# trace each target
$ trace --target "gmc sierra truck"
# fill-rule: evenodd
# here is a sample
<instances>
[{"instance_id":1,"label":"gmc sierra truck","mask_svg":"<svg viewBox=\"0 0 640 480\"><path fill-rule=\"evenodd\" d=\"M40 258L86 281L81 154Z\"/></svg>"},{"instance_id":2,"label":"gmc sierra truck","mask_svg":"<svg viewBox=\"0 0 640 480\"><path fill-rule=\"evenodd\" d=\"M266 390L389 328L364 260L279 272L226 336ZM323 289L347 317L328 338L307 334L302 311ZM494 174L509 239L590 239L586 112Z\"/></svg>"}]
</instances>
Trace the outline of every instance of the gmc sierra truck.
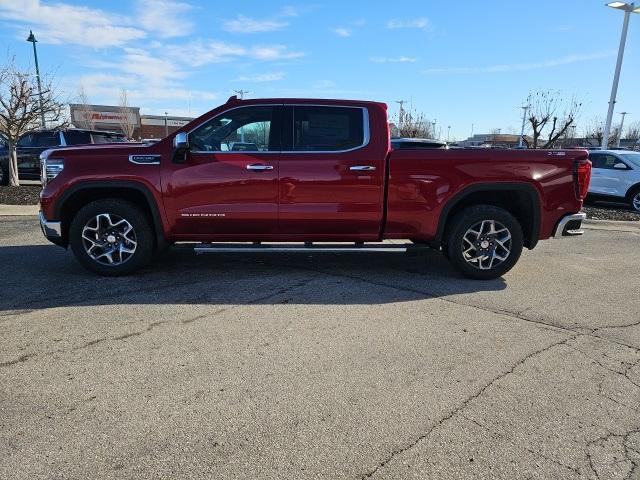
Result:
<instances>
[{"instance_id":1,"label":"gmc sierra truck","mask_svg":"<svg viewBox=\"0 0 640 480\"><path fill-rule=\"evenodd\" d=\"M271 252L294 251L317 252L394 252L428 248L438 249L467 277L484 280L501 276L515 265L523 248L533 249L540 240L582 234L582 204L589 185L591 167L586 150L491 150L391 149L386 104L361 101L306 99L265 99L239 100L232 96L225 104L204 115L155 144L109 144L50 149L41 155L42 184L40 221L44 235L55 244L70 248L81 264L101 275L125 275L147 264L156 252L175 243L192 243L196 252ZM383 242L388 239L403 239L407 242Z\"/></svg>"}]
</instances>

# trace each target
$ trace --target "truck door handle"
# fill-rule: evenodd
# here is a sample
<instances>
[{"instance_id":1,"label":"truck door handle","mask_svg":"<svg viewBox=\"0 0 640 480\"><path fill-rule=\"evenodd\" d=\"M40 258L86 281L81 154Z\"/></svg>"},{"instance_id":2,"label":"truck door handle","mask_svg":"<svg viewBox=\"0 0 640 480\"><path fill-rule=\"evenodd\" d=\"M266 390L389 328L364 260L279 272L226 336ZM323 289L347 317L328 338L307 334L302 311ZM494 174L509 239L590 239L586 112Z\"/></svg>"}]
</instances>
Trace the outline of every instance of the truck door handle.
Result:
<instances>
[{"instance_id":1,"label":"truck door handle","mask_svg":"<svg viewBox=\"0 0 640 480\"><path fill-rule=\"evenodd\" d=\"M365 165L360 165L358 166L351 166L350 169L352 171L375 171L376 169L376 167L375 166Z\"/></svg>"},{"instance_id":2,"label":"truck door handle","mask_svg":"<svg viewBox=\"0 0 640 480\"><path fill-rule=\"evenodd\" d=\"M259 171L273 170L274 167L270 165L258 164L250 164L246 166L246 170Z\"/></svg>"}]
</instances>

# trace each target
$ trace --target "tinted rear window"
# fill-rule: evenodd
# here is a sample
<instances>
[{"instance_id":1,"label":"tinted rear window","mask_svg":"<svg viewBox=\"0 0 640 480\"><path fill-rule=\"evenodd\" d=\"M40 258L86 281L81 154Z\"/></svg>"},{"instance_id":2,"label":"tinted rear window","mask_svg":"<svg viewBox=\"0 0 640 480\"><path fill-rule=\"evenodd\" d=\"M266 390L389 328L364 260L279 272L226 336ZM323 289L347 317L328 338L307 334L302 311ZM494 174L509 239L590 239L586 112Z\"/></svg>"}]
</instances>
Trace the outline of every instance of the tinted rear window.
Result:
<instances>
[{"instance_id":1,"label":"tinted rear window","mask_svg":"<svg viewBox=\"0 0 640 480\"><path fill-rule=\"evenodd\" d=\"M76 145L91 144L91 137L89 132L78 130L70 130L64 133L67 145Z\"/></svg>"},{"instance_id":2,"label":"tinted rear window","mask_svg":"<svg viewBox=\"0 0 640 480\"><path fill-rule=\"evenodd\" d=\"M364 141L363 112L362 108L329 107L319 106L295 106L294 111L294 151L336 151L352 149L363 145Z\"/></svg>"}]
</instances>

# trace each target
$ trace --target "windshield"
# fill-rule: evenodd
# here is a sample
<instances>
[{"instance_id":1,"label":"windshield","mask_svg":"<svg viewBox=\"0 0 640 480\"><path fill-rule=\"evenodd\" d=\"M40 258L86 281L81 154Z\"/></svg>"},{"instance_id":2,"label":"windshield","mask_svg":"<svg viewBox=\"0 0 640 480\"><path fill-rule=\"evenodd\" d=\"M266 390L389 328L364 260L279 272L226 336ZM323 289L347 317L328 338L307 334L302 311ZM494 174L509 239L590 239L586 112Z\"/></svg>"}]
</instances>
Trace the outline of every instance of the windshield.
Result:
<instances>
[{"instance_id":1,"label":"windshield","mask_svg":"<svg viewBox=\"0 0 640 480\"><path fill-rule=\"evenodd\" d=\"M620 156L625 160L631 161L634 165L640 167L640 153L634 153L630 152L628 153L619 153Z\"/></svg>"}]
</instances>

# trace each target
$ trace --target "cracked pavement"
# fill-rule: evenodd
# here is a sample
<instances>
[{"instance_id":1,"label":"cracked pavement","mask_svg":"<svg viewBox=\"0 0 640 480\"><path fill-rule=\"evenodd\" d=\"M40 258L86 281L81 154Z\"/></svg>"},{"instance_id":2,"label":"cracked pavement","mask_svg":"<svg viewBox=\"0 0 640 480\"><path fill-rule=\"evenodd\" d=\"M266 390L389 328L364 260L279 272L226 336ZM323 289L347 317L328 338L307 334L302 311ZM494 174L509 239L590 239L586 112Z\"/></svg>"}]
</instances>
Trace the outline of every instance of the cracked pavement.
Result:
<instances>
[{"instance_id":1,"label":"cracked pavement","mask_svg":"<svg viewBox=\"0 0 640 480\"><path fill-rule=\"evenodd\" d=\"M460 278L435 251L417 255L375 254L197 255L183 250L168 251L136 277L101 278L84 271L66 251L45 242L34 217L0 217L0 457L0 479L160 478L277 479L541 478L640 479L640 278L639 235L632 231L589 230L583 238L541 242L534 251L525 251L516 268L499 281L476 282Z\"/></svg>"}]
</instances>

